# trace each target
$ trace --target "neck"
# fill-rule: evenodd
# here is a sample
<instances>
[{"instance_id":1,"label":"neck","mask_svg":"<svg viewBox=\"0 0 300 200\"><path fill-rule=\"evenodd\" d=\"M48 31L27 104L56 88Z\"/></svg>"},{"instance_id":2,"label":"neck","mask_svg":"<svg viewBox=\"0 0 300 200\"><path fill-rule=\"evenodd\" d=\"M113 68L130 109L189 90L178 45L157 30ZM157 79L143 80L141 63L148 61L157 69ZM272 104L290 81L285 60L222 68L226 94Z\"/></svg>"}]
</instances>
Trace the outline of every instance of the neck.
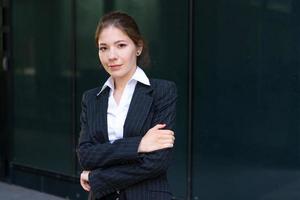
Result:
<instances>
[{"instance_id":1,"label":"neck","mask_svg":"<svg viewBox=\"0 0 300 200\"><path fill-rule=\"evenodd\" d=\"M123 89L124 89L126 85L129 80L130 79L116 79L114 80L115 90L119 91L123 91Z\"/></svg>"},{"instance_id":2,"label":"neck","mask_svg":"<svg viewBox=\"0 0 300 200\"><path fill-rule=\"evenodd\" d=\"M115 90L119 91L123 91L126 86L127 83L131 78L135 72L136 71L136 67L134 71L133 69L126 77L116 78L114 80Z\"/></svg>"}]
</instances>

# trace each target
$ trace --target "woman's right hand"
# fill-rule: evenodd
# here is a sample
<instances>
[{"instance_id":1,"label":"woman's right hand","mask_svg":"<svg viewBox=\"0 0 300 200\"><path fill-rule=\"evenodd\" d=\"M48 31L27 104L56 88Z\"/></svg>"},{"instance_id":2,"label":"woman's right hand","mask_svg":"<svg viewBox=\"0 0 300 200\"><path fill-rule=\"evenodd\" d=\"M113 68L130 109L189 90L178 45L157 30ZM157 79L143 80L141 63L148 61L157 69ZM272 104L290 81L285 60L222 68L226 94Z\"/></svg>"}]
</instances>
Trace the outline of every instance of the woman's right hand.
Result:
<instances>
[{"instance_id":1,"label":"woman's right hand","mask_svg":"<svg viewBox=\"0 0 300 200\"><path fill-rule=\"evenodd\" d=\"M172 148L174 144L175 137L174 136L174 132L170 130L164 129L163 128L167 125L163 124L157 124L157 125L150 129L148 131L143 137L139 145L138 152L141 153L146 153L162 149L167 148Z\"/></svg>"},{"instance_id":2,"label":"woman's right hand","mask_svg":"<svg viewBox=\"0 0 300 200\"><path fill-rule=\"evenodd\" d=\"M89 184L89 175L90 171L83 171L80 176L80 183L82 187L85 191L90 191L91 188Z\"/></svg>"}]
</instances>

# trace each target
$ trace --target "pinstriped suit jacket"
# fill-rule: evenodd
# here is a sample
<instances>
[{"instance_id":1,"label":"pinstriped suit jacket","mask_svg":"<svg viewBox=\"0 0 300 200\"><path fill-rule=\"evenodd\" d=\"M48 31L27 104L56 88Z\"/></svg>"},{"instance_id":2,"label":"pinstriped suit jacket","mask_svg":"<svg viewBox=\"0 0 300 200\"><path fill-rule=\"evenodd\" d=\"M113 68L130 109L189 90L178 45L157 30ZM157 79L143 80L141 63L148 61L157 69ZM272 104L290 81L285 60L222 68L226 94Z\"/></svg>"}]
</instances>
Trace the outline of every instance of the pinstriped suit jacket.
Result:
<instances>
[{"instance_id":1,"label":"pinstriped suit jacket","mask_svg":"<svg viewBox=\"0 0 300 200\"><path fill-rule=\"evenodd\" d=\"M123 190L128 200L168 200L172 198L168 185L166 172L171 160L172 149L166 149L144 154L138 154L137 151L139 144L144 134L151 128L159 123L164 123L167 125L166 129L174 130L175 121L177 93L175 84L169 81L154 79L150 79L151 87L138 82L135 89L128 112L124 125L123 139L116 140L113 144L109 143L107 131L107 111L109 92L108 87L97 96L101 88L97 88L84 92L82 102L82 111L80 119L81 123L81 131L77 151L80 164L84 170L91 170L89 177L89 182L91 187L92 199L99 199L109 194Z\"/></svg>"}]
</instances>

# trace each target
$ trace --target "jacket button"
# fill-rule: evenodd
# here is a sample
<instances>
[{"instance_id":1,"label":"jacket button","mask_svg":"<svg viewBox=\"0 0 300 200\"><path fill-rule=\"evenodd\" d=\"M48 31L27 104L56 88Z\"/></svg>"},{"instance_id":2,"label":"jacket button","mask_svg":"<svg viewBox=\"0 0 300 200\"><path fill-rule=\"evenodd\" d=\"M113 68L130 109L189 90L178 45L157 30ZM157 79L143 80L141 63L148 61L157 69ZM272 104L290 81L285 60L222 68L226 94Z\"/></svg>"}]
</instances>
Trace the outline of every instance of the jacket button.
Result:
<instances>
[{"instance_id":1,"label":"jacket button","mask_svg":"<svg viewBox=\"0 0 300 200\"><path fill-rule=\"evenodd\" d=\"M119 200L119 197L117 197L116 200Z\"/></svg>"},{"instance_id":2,"label":"jacket button","mask_svg":"<svg viewBox=\"0 0 300 200\"><path fill-rule=\"evenodd\" d=\"M118 194L120 194L120 191L118 190L115 192Z\"/></svg>"}]
</instances>

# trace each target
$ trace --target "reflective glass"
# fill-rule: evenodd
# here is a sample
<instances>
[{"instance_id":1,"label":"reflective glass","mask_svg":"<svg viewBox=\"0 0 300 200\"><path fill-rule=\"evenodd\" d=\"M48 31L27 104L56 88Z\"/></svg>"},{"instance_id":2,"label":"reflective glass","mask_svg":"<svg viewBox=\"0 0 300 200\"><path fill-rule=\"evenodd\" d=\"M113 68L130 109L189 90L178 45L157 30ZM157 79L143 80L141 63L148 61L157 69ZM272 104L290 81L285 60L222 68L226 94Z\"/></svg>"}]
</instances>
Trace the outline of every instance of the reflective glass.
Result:
<instances>
[{"instance_id":1,"label":"reflective glass","mask_svg":"<svg viewBox=\"0 0 300 200\"><path fill-rule=\"evenodd\" d=\"M194 135L193 198L209 200L229 199L233 200L274 199L297 199L299 195L298 187L300 180L299 133L300 129L299 122L300 118L299 71L300 56L299 24L300 6L299 1L285 0L277 0L217 1L205 0L196 2L195 79L195 88Z\"/></svg>"},{"instance_id":2,"label":"reflective glass","mask_svg":"<svg viewBox=\"0 0 300 200\"><path fill-rule=\"evenodd\" d=\"M12 38L13 48L14 94L14 113L13 146L12 144L13 155L12 162L32 167L68 174L74 174L74 147L72 144L71 121L71 84L72 66L70 66L71 44L71 25L70 0L38 1L30 0L28 1L16 0L12 2L12 21L13 33Z\"/></svg>"}]
</instances>

